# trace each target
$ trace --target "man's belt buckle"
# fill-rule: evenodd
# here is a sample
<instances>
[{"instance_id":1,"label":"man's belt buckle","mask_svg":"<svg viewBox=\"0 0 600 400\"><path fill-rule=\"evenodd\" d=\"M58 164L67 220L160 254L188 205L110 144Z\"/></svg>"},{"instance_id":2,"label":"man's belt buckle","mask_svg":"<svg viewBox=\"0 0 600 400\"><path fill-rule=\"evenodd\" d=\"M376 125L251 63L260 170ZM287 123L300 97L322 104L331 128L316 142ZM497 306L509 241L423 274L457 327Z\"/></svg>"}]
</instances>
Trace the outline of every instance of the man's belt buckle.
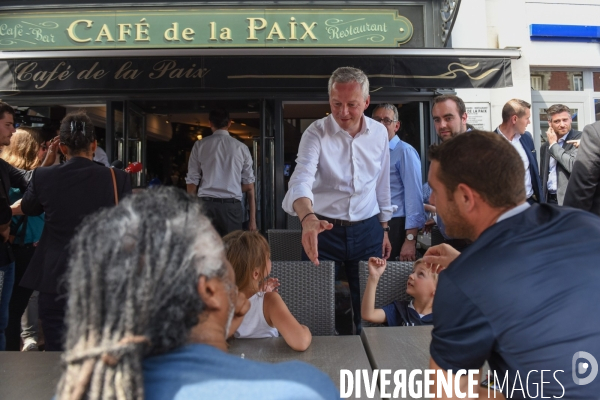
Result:
<instances>
[{"instance_id":1,"label":"man's belt buckle","mask_svg":"<svg viewBox=\"0 0 600 400\"><path fill-rule=\"evenodd\" d=\"M353 226L354 224L353 222L344 220L334 220L338 223L336 224L343 227Z\"/></svg>"}]
</instances>

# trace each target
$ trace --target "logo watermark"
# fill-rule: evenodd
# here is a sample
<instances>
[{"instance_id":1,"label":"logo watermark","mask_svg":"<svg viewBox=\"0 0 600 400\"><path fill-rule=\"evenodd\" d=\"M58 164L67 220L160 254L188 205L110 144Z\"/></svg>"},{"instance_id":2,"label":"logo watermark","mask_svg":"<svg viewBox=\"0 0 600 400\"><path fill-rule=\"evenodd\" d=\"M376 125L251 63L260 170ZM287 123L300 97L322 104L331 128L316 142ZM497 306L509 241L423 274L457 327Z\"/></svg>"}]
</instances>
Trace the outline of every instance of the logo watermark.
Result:
<instances>
[{"instance_id":1,"label":"logo watermark","mask_svg":"<svg viewBox=\"0 0 600 400\"><path fill-rule=\"evenodd\" d=\"M572 362L572 375L574 383L578 385L586 385L592 382L596 377L598 373L598 363L595 357L591 354L587 352L583 351L578 351L573 355ZM584 378L579 378L578 375L584 375L590 368L591 365L591 369L588 376ZM577 361L584 358L587 362Z\"/></svg>"}]
</instances>

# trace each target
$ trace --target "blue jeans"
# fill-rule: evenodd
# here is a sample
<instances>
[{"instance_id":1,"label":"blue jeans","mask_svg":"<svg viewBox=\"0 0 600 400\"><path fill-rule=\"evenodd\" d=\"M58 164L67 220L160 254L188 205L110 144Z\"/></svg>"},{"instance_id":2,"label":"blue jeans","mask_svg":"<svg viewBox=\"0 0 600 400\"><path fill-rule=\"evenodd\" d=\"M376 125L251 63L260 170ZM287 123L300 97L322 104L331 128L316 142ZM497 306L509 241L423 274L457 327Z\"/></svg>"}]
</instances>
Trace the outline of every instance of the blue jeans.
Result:
<instances>
[{"instance_id":1,"label":"blue jeans","mask_svg":"<svg viewBox=\"0 0 600 400\"><path fill-rule=\"evenodd\" d=\"M358 224L346 227L336 225L330 230L318 234L318 249L320 261L335 261L335 279L339 280L340 271L343 263L349 286L357 335L361 330L361 307L359 273L359 261L367 260L371 257L382 257L383 230L376 215ZM302 254L302 260L309 260L303 249Z\"/></svg>"},{"instance_id":2,"label":"blue jeans","mask_svg":"<svg viewBox=\"0 0 600 400\"><path fill-rule=\"evenodd\" d=\"M0 351L5 351L6 345L5 330L8 324L9 310L9 304L13 289L15 277L15 265L14 262L0 267Z\"/></svg>"}]
</instances>

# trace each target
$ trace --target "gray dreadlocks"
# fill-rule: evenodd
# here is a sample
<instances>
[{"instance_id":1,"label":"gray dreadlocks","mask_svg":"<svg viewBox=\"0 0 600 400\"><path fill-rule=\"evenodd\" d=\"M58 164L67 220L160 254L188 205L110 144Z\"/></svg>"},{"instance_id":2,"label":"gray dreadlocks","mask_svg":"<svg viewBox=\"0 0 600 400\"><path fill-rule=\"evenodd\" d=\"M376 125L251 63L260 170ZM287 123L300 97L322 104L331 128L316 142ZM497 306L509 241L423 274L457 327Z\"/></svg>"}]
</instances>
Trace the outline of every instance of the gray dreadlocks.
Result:
<instances>
[{"instance_id":1,"label":"gray dreadlocks","mask_svg":"<svg viewBox=\"0 0 600 400\"><path fill-rule=\"evenodd\" d=\"M200 207L195 198L178 189L160 188L145 191L126 198L116 207L101 211L85 219L71 244L71 256L67 275L69 300L66 317L67 333L65 352L63 356L64 371L57 390L57 399L144 399L142 360L145 356L164 353L183 345L205 307L197 291L199 276L223 277L227 274L223 262L223 244L207 218L201 214Z\"/></svg>"}]
</instances>

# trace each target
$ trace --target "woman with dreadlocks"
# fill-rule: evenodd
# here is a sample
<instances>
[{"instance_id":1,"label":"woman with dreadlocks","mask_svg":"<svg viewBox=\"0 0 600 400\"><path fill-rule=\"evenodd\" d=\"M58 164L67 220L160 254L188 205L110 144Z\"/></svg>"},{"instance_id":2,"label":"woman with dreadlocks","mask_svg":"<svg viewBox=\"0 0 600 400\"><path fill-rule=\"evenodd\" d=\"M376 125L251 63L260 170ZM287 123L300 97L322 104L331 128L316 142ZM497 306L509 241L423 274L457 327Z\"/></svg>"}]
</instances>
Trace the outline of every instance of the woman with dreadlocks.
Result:
<instances>
[{"instance_id":1,"label":"woman with dreadlocks","mask_svg":"<svg viewBox=\"0 0 600 400\"><path fill-rule=\"evenodd\" d=\"M328 377L314 367L296 361L276 364L256 362L227 353L227 337L237 330L250 304L242 293L237 290L233 269L225 258L223 243L206 216L202 214L197 198L179 189L164 187L149 190L130 196L116 207L104 210L86 219L72 242L72 251L67 275L69 296L67 318L67 337L63 361L64 369L56 394L56 400L148 400L211 399L230 400L267 398L318 400L339 399L340 393Z\"/></svg>"},{"instance_id":2,"label":"woman with dreadlocks","mask_svg":"<svg viewBox=\"0 0 600 400\"><path fill-rule=\"evenodd\" d=\"M52 141L48 150L47 160L56 156L58 146L67 159L65 163L46 168L36 169L21 203L22 212L26 215L33 216L45 213L45 223L40 240L29 266L21 282L22 286L40 292L38 299L38 311L45 337L46 351L59 351L63 349L64 325L64 317L66 304L65 289L61 284L67 265L68 245L75 233L76 228L85 217L102 208L113 206L124 196L131 192L131 181L125 172L104 167L91 161L97 146L96 138L91 120L84 112L69 113L61 122L59 136Z\"/></svg>"}]
</instances>

